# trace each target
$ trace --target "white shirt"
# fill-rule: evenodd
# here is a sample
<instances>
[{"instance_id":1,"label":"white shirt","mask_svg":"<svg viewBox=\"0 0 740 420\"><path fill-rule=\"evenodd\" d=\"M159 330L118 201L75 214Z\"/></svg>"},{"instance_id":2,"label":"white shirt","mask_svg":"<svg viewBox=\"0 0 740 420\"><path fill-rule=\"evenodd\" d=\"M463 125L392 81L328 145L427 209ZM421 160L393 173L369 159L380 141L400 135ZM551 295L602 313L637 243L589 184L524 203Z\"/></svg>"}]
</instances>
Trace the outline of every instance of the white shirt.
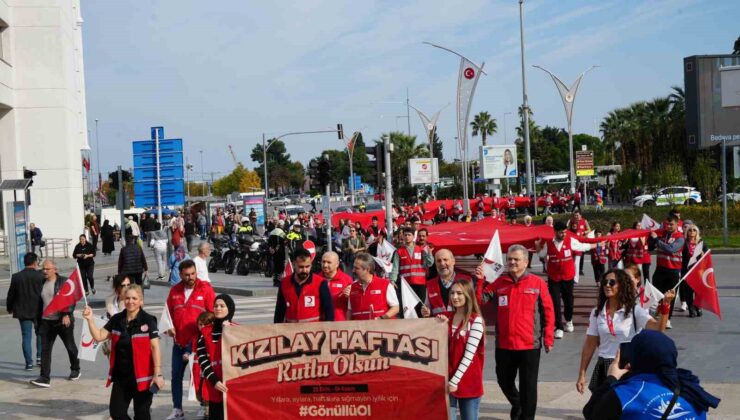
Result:
<instances>
[{"instance_id":1,"label":"white shirt","mask_svg":"<svg viewBox=\"0 0 740 420\"><path fill-rule=\"evenodd\" d=\"M386 292L386 299L388 307L399 306L399 303L395 288L393 286L391 283L389 283ZM367 286L361 283L360 283L363 288L363 291L366 290ZM351 301L348 300L348 309L351 309ZM368 286L371 283L367 283Z\"/></svg>"},{"instance_id":2,"label":"white shirt","mask_svg":"<svg viewBox=\"0 0 740 420\"><path fill-rule=\"evenodd\" d=\"M193 258L196 268L196 277L201 280L205 281L210 282L206 259L201 257L202 256L198 255Z\"/></svg>"},{"instance_id":3,"label":"white shirt","mask_svg":"<svg viewBox=\"0 0 740 420\"><path fill-rule=\"evenodd\" d=\"M185 287L184 290L185 302L187 302L194 289L194 286L193 288L189 288Z\"/></svg>"},{"instance_id":4,"label":"white shirt","mask_svg":"<svg viewBox=\"0 0 740 420\"><path fill-rule=\"evenodd\" d=\"M628 342L640 331L646 327L648 321L652 318L646 310L638 306L633 308L634 316L632 312L625 318L625 311L623 307L615 312L612 320L614 331L617 336L613 336L610 332L606 316L606 302L604 307L597 317L595 314L595 309L591 311L587 333L588 336L599 336L598 356L603 358L614 359L621 343ZM634 322L638 325L635 327Z\"/></svg>"},{"instance_id":5,"label":"white shirt","mask_svg":"<svg viewBox=\"0 0 740 420\"><path fill-rule=\"evenodd\" d=\"M587 252L591 250L591 244L585 244L571 237L571 250L579 252ZM545 258L547 255L547 248L549 241L546 241L538 254L540 258ZM559 241L554 238L553 241L557 250L560 251L563 245L563 241Z\"/></svg>"}]
</instances>

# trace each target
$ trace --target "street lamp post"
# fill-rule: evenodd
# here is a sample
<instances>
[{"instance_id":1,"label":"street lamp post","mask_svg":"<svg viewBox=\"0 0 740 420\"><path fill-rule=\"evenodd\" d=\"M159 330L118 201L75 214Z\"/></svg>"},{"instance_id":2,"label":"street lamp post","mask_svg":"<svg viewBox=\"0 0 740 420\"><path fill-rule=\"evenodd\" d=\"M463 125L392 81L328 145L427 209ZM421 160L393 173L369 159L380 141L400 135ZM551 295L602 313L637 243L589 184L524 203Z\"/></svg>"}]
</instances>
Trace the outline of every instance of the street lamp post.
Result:
<instances>
[{"instance_id":1,"label":"street lamp post","mask_svg":"<svg viewBox=\"0 0 740 420\"><path fill-rule=\"evenodd\" d=\"M510 112L505 112L503 116L504 130L505 141L503 142L506 144L508 144L507 123L506 119L507 115L512 115L512 113Z\"/></svg>"},{"instance_id":2,"label":"street lamp post","mask_svg":"<svg viewBox=\"0 0 740 420\"><path fill-rule=\"evenodd\" d=\"M96 145L96 147L97 163L96 163L98 175L98 180L97 185L98 189L98 193L101 191L102 187L100 184L102 179L101 175L100 162L100 152L99 139L98 124L99 120L95 118ZM101 199L100 204L102 210L102 201ZM90 183L88 178L88 180L88 186ZM100 199L99 196L95 198ZM97 196L100 194L94 194ZM93 199L93 204L95 201Z\"/></svg>"},{"instance_id":3,"label":"street lamp post","mask_svg":"<svg viewBox=\"0 0 740 420\"><path fill-rule=\"evenodd\" d=\"M206 195L205 180L204 176L203 157L203 150L199 150L200 156L200 160L201 178L201 182L203 189L203 194Z\"/></svg>"},{"instance_id":4,"label":"street lamp post","mask_svg":"<svg viewBox=\"0 0 740 420\"><path fill-rule=\"evenodd\" d=\"M572 85L568 87L550 71L538 65L532 66L538 68L549 74L553 80L560 94L564 107L566 115L568 131L569 145L570 194L574 194L576 187L575 171L573 145L572 128L572 119L574 103L577 92L582 79L585 74L597 66L592 66L580 74Z\"/></svg>"},{"instance_id":5,"label":"street lamp post","mask_svg":"<svg viewBox=\"0 0 740 420\"><path fill-rule=\"evenodd\" d=\"M529 115L526 78L525 65L524 33L523 28L523 4L524 0L519 0L520 34L521 61L522 77L523 105L522 105L524 138L525 148L525 160L527 180L527 193L531 194L533 190L533 180L532 175L530 142L529 123Z\"/></svg>"}]
</instances>

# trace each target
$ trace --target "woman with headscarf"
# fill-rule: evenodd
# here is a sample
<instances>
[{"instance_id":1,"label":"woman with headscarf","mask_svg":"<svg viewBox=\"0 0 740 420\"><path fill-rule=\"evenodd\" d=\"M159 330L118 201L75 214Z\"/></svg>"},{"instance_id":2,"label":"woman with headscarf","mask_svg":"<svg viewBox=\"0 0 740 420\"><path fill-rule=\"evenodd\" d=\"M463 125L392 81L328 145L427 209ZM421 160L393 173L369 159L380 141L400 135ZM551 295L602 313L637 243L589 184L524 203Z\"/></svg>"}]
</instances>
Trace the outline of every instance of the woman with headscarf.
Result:
<instances>
[{"instance_id":1,"label":"woman with headscarf","mask_svg":"<svg viewBox=\"0 0 740 420\"><path fill-rule=\"evenodd\" d=\"M185 244L181 242L175 251L170 257L168 262L170 271L169 277L169 281L170 285L174 286L180 282L179 267L181 262L187 260L191 259L187 252Z\"/></svg>"},{"instance_id":2,"label":"woman with headscarf","mask_svg":"<svg viewBox=\"0 0 740 420\"><path fill-rule=\"evenodd\" d=\"M223 326L230 324L235 312L235 303L229 295L219 294L214 301L214 312L215 318L212 325L204 326L201 330L201 334L197 342L197 357L202 376L205 380L202 387L202 394L203 400L208 402L209 420L219 420L224 418L223 394L229 391L223 382L221 348L221 337Z\"/></svg>"},{"instance_id":3,"label":"woman with headscarf","mask_svg":"<svg viewBox=\"0 0 740 420\"><path fill-rule=\"evenodd\" d=\"M115 243L114 232L114 228L110 224L106 218L101 229L102 249L103 255L111 255L115 248L114 243Z\"/></svg>"},{"instance_id":4,"label":"woman with headscarf","mask_svg":"<svg viewBox=\"0 0 740 420\"><path fill-rule=\"evenodd\" d=\"M698 378L689 370L677 368L677 350L675 344L669 337L658 331L643 330L628 344L622 345L616 359L609 368L607 380L599 387L594 390L590 400L582 410L586 420L635 419L649 418L654 419L686 419L690 418L706 419L708 408L717 408L720 400L703 389ZM620 358L624 358L626 362L620 368Z\"/></svg>"}]
</instances>

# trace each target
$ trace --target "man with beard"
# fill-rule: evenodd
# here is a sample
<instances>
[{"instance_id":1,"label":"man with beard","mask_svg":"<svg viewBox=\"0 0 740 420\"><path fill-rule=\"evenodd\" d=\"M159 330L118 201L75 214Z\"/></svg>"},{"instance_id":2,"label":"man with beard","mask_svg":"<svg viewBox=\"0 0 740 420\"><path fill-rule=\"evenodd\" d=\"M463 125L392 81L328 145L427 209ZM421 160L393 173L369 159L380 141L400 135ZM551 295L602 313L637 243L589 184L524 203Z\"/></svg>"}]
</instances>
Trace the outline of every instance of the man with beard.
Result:
<instances>
[{"instance_id":1,"label":"man with beard","mask_svg":"<svg viewBox=\"0 0 740 420\"><path fill-rule=\"evenodd\" d=\"M283 278L278 293L274 318L274 323L334 321L334 307L328 285L321 276L311 273L312 260L309 251L302 248L295 249L293 261L294 273Z\"/></svg>"},{"instance_id":2,"label":"man with beard","mask_svg":"<svg viewBox=\"0 0 740 420\"><path fill-rule=\"evenodd\" d=\"M439 275L427 281L427 291L424 305L421 309L421 313L423 317L436 316L441 314L445 315L451 320L455 312L451 305L449 298L450 288L455 280L463 280L472 281L471 277L465 274L455 272L455 258L451 251L447 249L440 249L435 255L435 266ZM474 289L477 289L474 284Z\"/></svg>"}]
</instances>

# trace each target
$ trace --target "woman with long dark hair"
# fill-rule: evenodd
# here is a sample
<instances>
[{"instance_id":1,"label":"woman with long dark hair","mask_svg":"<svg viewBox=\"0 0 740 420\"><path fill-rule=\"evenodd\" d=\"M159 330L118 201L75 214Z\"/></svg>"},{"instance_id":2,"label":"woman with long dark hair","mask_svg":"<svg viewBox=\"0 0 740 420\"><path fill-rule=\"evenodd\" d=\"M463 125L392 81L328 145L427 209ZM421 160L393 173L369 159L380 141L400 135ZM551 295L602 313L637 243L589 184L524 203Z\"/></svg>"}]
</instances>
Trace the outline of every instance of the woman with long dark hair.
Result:
<instances>
[{"instance_id":1,"label":"woman with long dark hair","mask_svg":"<svg viewBox=\"0 0 740 420\"><path fill-rule=\"evenodd\" d=\"M220 294L214 300L214 318L213 324L202 327L197 343L197 358L202 374L203 381L202 388L202 399L208 403L209 420L219 420L224 418L223 396L228 390L223 381L221 346L221 337L224 325L229 325L235 313L235 304L232 298L226 294Z\"/></svg>"}]
</instances>

